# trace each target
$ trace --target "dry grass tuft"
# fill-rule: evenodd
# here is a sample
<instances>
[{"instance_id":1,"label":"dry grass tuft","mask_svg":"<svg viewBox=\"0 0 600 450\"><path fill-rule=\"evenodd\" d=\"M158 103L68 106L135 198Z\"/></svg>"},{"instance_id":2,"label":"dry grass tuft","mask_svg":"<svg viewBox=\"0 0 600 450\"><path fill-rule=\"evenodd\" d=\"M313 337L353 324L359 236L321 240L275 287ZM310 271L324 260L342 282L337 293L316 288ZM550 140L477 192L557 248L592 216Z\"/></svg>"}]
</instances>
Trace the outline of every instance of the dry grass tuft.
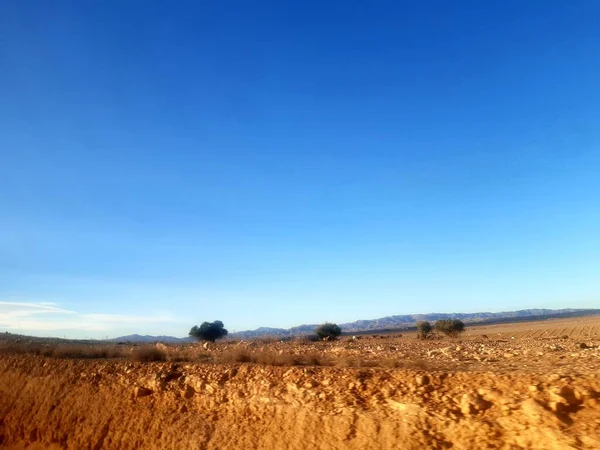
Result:
<instances>
[{"instance_id":1,"label":"dry grass tuft","mask_svg":"<svg viewBox=\"0 0 600 450\"><path fill-rule=\"evenodd\" d=\"M5 354L27 354L43 356L52 356L53 351L55 346L47 345L49 344L31 343L14 342L8 341L0 342L0 353Z\"/></svg>"},{"instance_id":2,"label":"dry grass tuft","mask_svg":"<svg viewBox=\"0 0 600 450\"><path fill-rule=\"evenodd\" d=\"M39 356L67 359L99 359L118 358L123 356L122 352L119 348L109 345L70 344L58 343L60 344L47 344L36 342L2 342L0 345L0 353L9 354L27 354Z\"/></svg>"},{"instance_id":3,"label":"dry grass tuft","mask_svg":"<svg viewBox=\"0 0 600 450\"><path fill-rule=\"evenodd\" d=\"M154 346L138 346L133 349L131 353L131 359L140 362L144 362L167 361L167 353L163 350L159 349Z\"/></svg>"},{"instance_id":4,"label":"dry grass tuft","mask_svg":"<svg viewBox=\"0 0 600 450\"><path fill-rule=\"evenodd\" d=\"M219 356L221 360L226 363L245 363L252 362L252 353L246 349L242 348L236 348L230 351L224 352Z\"/></svg>"},{"instance_id":5,"label":"dry grass tuft","mask_svg":"<svg viewBox=\"0 0 600 450\"><path fill-rule=\"evenodd\" d=\"M327 365L320 354L316 352L313 352L306 355L305 356L305 365L316 366Z\"/></svg>"},{"instance_id":6,"label":"dry grass tuft","mask_svg":"<svg viewBox=\"0 0 600 450\"><path fill-rule=\"evenodd\" d=\"M71 359L99 359L118 358L123 356L121 350L115 347L109 346L92 346L71 344L73 345L60 345L53 349L51 356L56 358Z\"/></svg>"},{"instance_id":7,"label":"dry grass tuft","mask_svg":"<svg viewBox=\"0 0 600 450\"><path fill-rule=\"evenodd\" d=\"M322 360L317 354L299 355L288 353L279 353L274 351L262 350L252 350L245 348L237 348L230 351L226 351L218 355L218 361L225 363L250 363L275 366L295 366L318 365L322 365Z\"/></svg>"}]
</instances>

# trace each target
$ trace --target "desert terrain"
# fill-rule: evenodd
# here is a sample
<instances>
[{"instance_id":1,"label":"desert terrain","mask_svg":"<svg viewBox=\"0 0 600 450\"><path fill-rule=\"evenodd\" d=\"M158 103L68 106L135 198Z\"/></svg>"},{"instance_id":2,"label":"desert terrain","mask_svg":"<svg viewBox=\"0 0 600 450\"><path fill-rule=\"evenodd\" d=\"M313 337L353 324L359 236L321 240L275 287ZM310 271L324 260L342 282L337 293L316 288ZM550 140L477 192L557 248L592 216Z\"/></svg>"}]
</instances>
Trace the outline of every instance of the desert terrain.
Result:
<instances>
[{"instance_id":1,"label":"desert terrain","mask_svg":"<svg viewBox=\"0 0 600 450\"><path fill-rule=\"evenodd\" d=\"M343 338L332 342L314 342L304 339L282 342L271 339L178 345L140 346L58 342L0 336L0 446L9 449L442 449L600 449L600 316L508 324L470 326L459 338L417 339L416 332Z\"/></svg>"}]
</instances>

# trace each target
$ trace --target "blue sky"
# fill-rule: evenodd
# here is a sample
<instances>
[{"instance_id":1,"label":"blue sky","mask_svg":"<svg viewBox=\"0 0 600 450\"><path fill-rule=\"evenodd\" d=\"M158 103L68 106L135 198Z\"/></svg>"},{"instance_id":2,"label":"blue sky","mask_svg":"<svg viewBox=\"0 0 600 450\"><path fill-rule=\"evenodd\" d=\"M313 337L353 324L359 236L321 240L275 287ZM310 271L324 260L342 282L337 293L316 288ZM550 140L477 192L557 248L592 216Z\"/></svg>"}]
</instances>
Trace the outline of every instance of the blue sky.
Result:
<instances>
[{"instance_id":1,"label":"blue sky","mask_svg":"<svg viewBox=\"0 0 600 450\"><path fill-rule=\"evenodd\" d=\"M52 336L101 337L132 333L185 335L191 326L206 320L222 319L230 330L373 318L392 314L600 306L600 49L599 3L595 1L401 2L106 2L8 0L0 8L0 330Z\"/></svg>"}]
</instances>

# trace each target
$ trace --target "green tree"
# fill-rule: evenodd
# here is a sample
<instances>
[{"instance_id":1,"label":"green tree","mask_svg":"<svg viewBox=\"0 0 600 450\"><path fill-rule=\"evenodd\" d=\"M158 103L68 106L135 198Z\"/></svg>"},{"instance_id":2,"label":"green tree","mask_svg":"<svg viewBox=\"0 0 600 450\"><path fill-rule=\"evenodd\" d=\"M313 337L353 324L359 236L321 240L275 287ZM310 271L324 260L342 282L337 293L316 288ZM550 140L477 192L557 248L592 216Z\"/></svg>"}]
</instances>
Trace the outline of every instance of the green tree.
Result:
<instances>
[{"instance_id":1,"label":"green tree","mask_svg":"<svg viewBox=\"0 0 600 450\"><path fill-rule=\"evenodd\" d=\"M203 322L200 327L196 326L192 327L188 335L200 341L206 341L213 342L216 340L226 336L228 334L228 330L224 328L224 323L218 320L211 323L207 322Z\"/></svg>"},{"instance_id":2,"label":"green tree","mask_svg":"<svg viewBox=\"0 0 600 450\"><path fill-rule=\"evenodd\" d=\"M324 339L335 340L341 333L341 328L337 324L331 323L324 323L316 328L315 332L319 338Z\"/></svg>"},{"instance_id":3,"label":"green tree","mask_svg":"<svg viewBox=\"0 0 600 450\"><path fill-rule=\"evenodd\" d=\"M445 319L436 321L435 326L435 330L447 335L451 337L456 337L465 330L465 325L461 320L457 319Z\"/></svg>"},{"instance_id":4,"label":"green tree","mask_svg":"<svg viewBox=\"0 0 600 450\"><path fill-rule=\"evenodd\" d=\"M425 339L430 335L433 330L433 328L430 322L426 321L420 321L416 324L418 332L418 337L421 339Z\"/></svg>"}]
</instances>

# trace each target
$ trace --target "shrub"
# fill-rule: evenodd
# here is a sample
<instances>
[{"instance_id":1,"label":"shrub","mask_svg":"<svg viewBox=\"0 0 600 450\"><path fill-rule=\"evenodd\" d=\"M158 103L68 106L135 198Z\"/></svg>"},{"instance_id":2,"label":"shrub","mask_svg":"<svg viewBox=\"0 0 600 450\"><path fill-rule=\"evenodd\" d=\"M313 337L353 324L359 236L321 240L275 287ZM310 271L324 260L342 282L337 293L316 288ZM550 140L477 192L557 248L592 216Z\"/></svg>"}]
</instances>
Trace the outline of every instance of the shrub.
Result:
<instances>
[{"instance_id":1,"label":"shrub","mask_svg":"<svg viewBox=\"0 0 600 450\"><path fill-rule=\"evenodd\" d=\"M279 341L278 340L278 339L272 336L261 336L263 337L259 337L252 339L252 342L262 345L266 345L273 344Z\"/></svg>"},{"instance_id":2,"label":"shrub","mask_svg":"<svg viewBox=\"0 0 600 450\"><path fill-rule=\"evenodd\" d=\"M306 354L304 360L305 364L313 366L318 366L323 365L327 362L322 360L320 354L319 354L315 352L310 352L312 353Z\"/></svg>"},{"instance_id":3,"label":"shrub","mask_svg":"<svg viewBox=\"0 0 600 450\"><path fill-rule=\"evenodd\" d=\"M243 348L235 348L235 349L225 352L221 355L220 354L220 358L223 362L230 363L246 363L253 362L253 356L247 349Z\"/></svg>"},{"instance_id":4,"label":"shrub","mask_svg":"<svg viewBox=\"0 0 600 450\"><path fill-rule=\"evenodd\" d=\"M213 342L216 340L226 336L228 334L228 330L224 328L224 323L218 320L211 323L207 322L203 322L200 327L196 326L192 327L188 335L200 341L206 341Z\"/></svg>"},{"instance_id":5,"label":"shrub","mask_svg":"<svg viewBox=\"0 0 600 450\"><path fill-rule=\"evenodd\" d=\"M162 350L159 349L154 346L139 346L134 348L131 354L132 359L136 361L145 362L162 361L166 361L167 357L166 353Z\"/></svg>"},{"instance_id":6,"label":"shrub","mask_svg":"<svg viewBox=\"0 0 600 450\"><path fill-rule=\"evenodd\" d=\"M452 337L456 337L465 330L465 325L461 320L457 319L445 319L436 321L435 326L435 330L440 332L448 336Z\"/></svg>"},{"instance_id":7,"label":"shrub","mask_svg":"<svg viewBox=\"0 0 600 450\"><path fill-rule=\"evenodd\" d=\"M253 362L260 364L266 365L277 366L287 366L302 365L302 359L296 355L284 353L282 354L278 354L270 352L259 352L255 354Z\"/></svg>"},{"instance_id":8,"label":"shrub","mask_svg":"<svg viewBox=\"0 0 600 450\"><path fill-rule=\"evenodd\" d=\"M100 359L117 358L122 356L121 351L115 347L105 346L86 346L78 344L74 344L70 345L60 345L53 349L52 356L57 358L72 359Z\"/></svg>"},{"instance_id":9,"label":"shrub","mask_svg":"<svg viewBox=\"0 0 600 450\"><path fill-rule=\"evenodd\" d=\"M337 338L341 333L341 328L337 324L329 323L325 323L316 328L315 332L320 339L333 340Z\"/></svg>"},{"instance_id":10,"label":"shrub","mask_svg":"<svg viewBox=\"0 0 600 450\"><path fill-rule=\"evenodd\" d=\"M321 339L318 335L314 334L308 334L310 335L305 335L295 338L295 342L301 344L308 344L321 341Z\"/></svg>"},{"instance_id":11,"label":"shrub","mask_svg":"<svg viewBox=\"0 0 600 450\"><path fill-rule=\"evenodd\" d=\"M420 321L418 322L417 323L418 337L421 339L426 339L430 335L433 330L433 328L429 321Z\"/></svg>"},{"instance_id":12,"label":"shrub","mask_svg":"<svg viewBox=\"0 0 600 450\"><path fill-rule=\"evenodd\" d=\"M230 351L225 351L220 355L219 360L225 363L250 363L273 366L317 365L319 365L317 360L310 355L303 357L297 355L286 353L279 354L272 351L266 351L262 350L254 351L244 348L237 348Z\"/></svg>"}]
</instances>

